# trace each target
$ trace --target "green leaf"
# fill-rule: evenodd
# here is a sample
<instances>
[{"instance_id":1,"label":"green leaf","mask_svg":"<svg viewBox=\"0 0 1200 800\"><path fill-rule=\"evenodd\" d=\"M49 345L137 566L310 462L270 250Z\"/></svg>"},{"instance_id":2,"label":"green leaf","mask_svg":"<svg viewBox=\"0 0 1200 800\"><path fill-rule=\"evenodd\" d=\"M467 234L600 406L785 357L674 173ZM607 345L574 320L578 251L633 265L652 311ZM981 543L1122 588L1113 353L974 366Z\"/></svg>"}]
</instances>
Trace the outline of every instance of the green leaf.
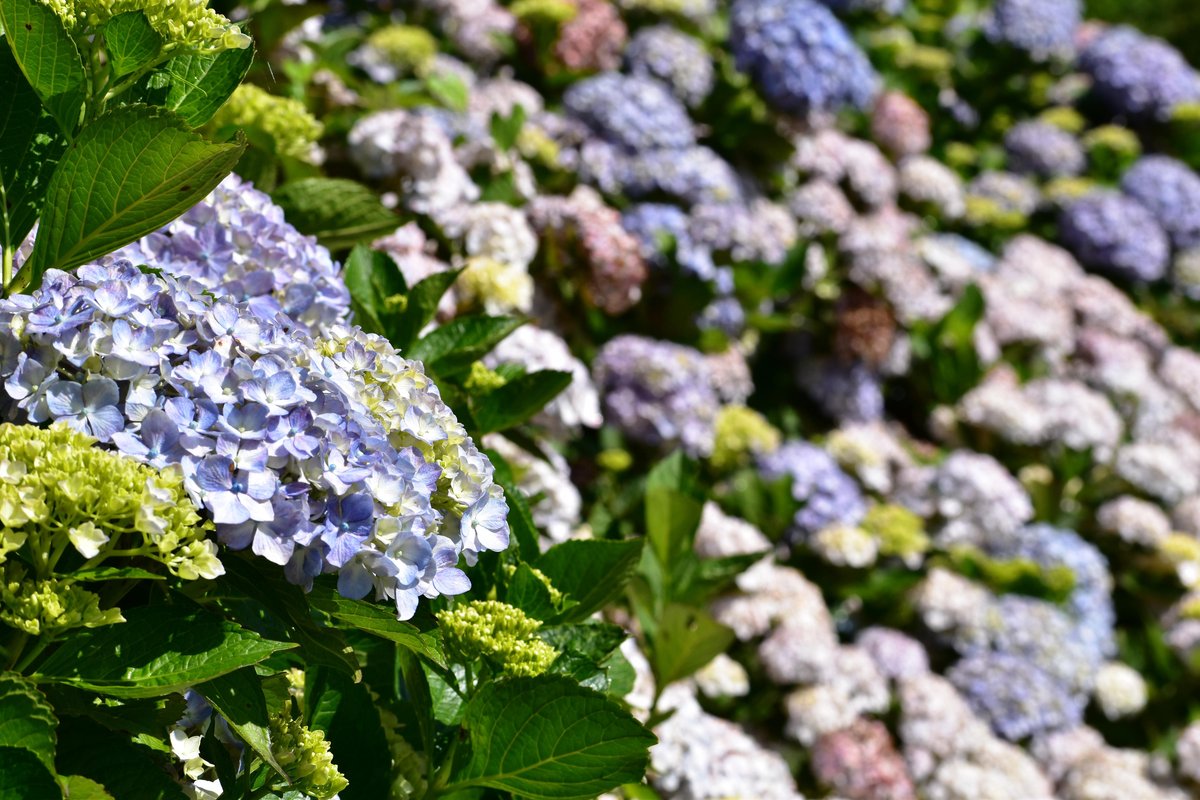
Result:
<instances>
[{"instance_id":1,"label":"green leaf","mask_svg":"<svg viewBox=\"0 0 1200 800\"><path fill-rule=\"evenodd\" d=\"M695 465L681 453L677 452L657 464L647 477L644 502L646 530L653 552L661 564L669 570L673 559L678 554L689 551L703 511L704 494L697 483Z\"/></svg>"},{"instance_id":2,"label":"green leaf","mask_svg":"<svg viewBox=\"0 0 1200 800\"><path fill-rule=\"evenodd\" d=\"M121 800L186 800L182 790L165 772L166 758L157 755L147 747L134 744L128 737L114 734L91 721L80 719L65 719L59 731L58 769L60 773L83 776L99 784L112 796Z\"/></svg>"},{"instance_id":3,"label":"green leaf","mask_svg":"<svg viewBox=\"0 0 1200 800\"><path fill-rule=\"evenodd\" d=\"M549 589L545 584L533 571L528 564L520 564L510 579L504 595L505 602L520 609L530 616L540 620L549 620L558 614Z\"/></svg>"},{"instance_id":4,"label":"green leaf","mask_svg":"<svg viewBox=\"0 0 1200 800\"><path fill-rule=\"evenodd\" d=\"M504 117L494 111L490 121L490 132L498 150L505 151L511 150L516 144L525 122L526 112L523 106L518 105L513 108L511 115Z\"/></svg>"},{"instance_id":5,"label":"green leaf","mask_svg":"<svg viewBox=\"0 0 1200 800\"><path fill-rule=\"evenodd\" d=\"M383 206L374 192L364 185L347 179L315 177L287 183L273 193L273 200L283 208L287 220L304 234L315 236L321 244L334 251L343 250L365 241L369 241L394 231L401 223L400 218L392 211Z\"/></svg>"},{"instance_id":6,"label":"green leaf","mask_svg":"<svg viewBox=\"0 0 1200 800\"><path fill-rule=\"evenodd\" d=\"M432 331L413 345L406 356L423 362L440 375L449 376L468 368L471 363L483 357L498 343L523 324L525 320L513 317L473 315L466 317L459 317Z\"/></svg>"},{"instance_id":7,"label":"green leaf","mask_svg":"<svg viewBox=\"0 0 1200 800\"><path fill-rule=\"evenodd\" d=\"M223 560L226 570L222 582L249 598L252 606L256 607L278 625L271 626L273 632L270 638L281 638L299 645L295 654L300 656L306 664L327 666L353 676L359 673L360 665L351 648L339 630L319 624L314 618L308 597L301 588L287 581L282 571L260 558L229 554ZM243 619L241 624L252 627L251 623Z\"/></svg>"},{"instance_id":8,"label":"green leaf","mask_svg":"<svg viewBox=\"0 0 1200 800\"><path fill-rule=\"evenodd\" d=\"M430 94L444 106L454 111L466 112L469 98L469 89L465 83L456 76L447 72L440 72L432 75L426 80L426 87Z\"/></svg>"},{"instance_id":9,"label":"green leaf","mask_svg":"<svg viewBox=\"0 0 1200 800\"><path fill-rule=\"evenodd\" d=\"M650 638L650 659L658 686L665 686L692 674L728 648L734 638L733 631L716 621L703 610L677 604L669 604L658 621L654 636Z\"/></svg>"},{"instance_id":10,"label":"green leaf","mask_svg":"<svg viewBox=\"0 0 1200 800\"><path fill-rule=\"evenodd\" d=\"M68 137L73 134L78 125L86 91L86 77L79 51L58 17L48 6L34 0L0 0L0 20L16 61L34 91Z\"/></svg>"},{"instance_id":11,"label":"green leaf","mask_svg":"<svg viewBox=\"0 0 1200 800\"><path fill-rule=\"evenodd\" d=\"M158 56L164 41L151 26L143 11L130 11L113 16L103 26L105 49L110 61L114 77L120 78L130 74L148 65Z\"/></svg>"},{"instance_id":12,"label":"green leaf","mask_svg":"<svg viewBox=\"0 0 1200 800\"><path fill-rule=\"evenodd\" d=\"M153 580L160 581L165 580L166 576L135 567L99 567L91 569L75 571L71 575L72 579L82 582L87 581L97 582L102 581L125 580L133 579L138 580Z\"/></svg>"},{"instance_id":13,"label":"green leaf","mask_svg":"<svg viewBox=\"0 0 1200 800\"><path fill-rule=\"evenodd\" d=\"M43 110L42 103L22 73L10 48L0 46L0 85L6 87L0 93L0 220L3 224L1 248L16 249L32 228L41 211L42 202L53 170L66 147L66 141L53 118Z\"/></svg>"},{"instance_id":14,"label":"green leaf","mask_svg":"<svg viewBox=\"0 0 1200 800\"><path fill-rule=\"evenodd\" d=\"M286 778L284 771L276 760L271 747L268 709L260 679L252 668L247 667L198 685L194 687L220 714L240 738L271 767Z\"/></svg>"},{"instance_id":15,"label":"green leaf","mask_svg":"<svg viewBox=\"0 0 1200 800\"><path fill-rule=\"evenodd\" d=\"M74 633L69 645L57 649L44 664L36 680L61 683L118 697L150 697L176 692L260 662L277 652L291 648L292 644L267 640L230 622L199 609L173 605L161 605L125 610L126 623Z\"/></svg>"},{"instance_id":16,"label":"green leaf","mask_svg":"<svg viewBox=\"0 0 1200 800\"><path fill-rule=\"evenodd\" d=\"M173 58L152 77L168 86L162 105L178 114L189 127L198 128L209 121L242 81L249 69L254 57L253 46L242 49L229 49L214 55L181 55Z\"/></svg>"},{"instance_id":17,"label":"green leaf","mask_svg":"<svg viewBox=\"0 0 1200 800\"><path fill-rule=\"evenodd\" d=\"M177 117L161 110L142 107L124 107L111 112L85 128L67 150L50 181L37 240L28 266L30 290L39 286L42 273L51 268L68 269L105 254L162 227L204 198L230 171L243 150L243 143L214 145L184 127Z\"/></svg>"},{"instance_id":18,"label":"green leaf","mask_svg":"<svg viewBox=\"0 0 1200 800\"><path fill-rule=\"evenodd\" d=\"M534 566L549 578L556 588L579 604L564 612L559 621L573 621L586 619L621 594L627 581L638 562L643 546L642 540L571 540L555 545L539 558Z\"/></svg>"},{"instance_id":19,"label":"green leaf","mask_svg":"<svg viewBox=\"0 0 1200 800\"><path fill-rule=\"evenodd\" d=\"M392 344L404 354L436 314L440 300L454 283L462 270L449 270L444 272L432 274L417 283L407 294L407 305L403 312L388 319L386 323L387 334Z\"/></svg>"},{"instance_id":20,"label":"green leaf","mask_svg":"<svg viewBox=\"0 0 1200 800\"><path fill-rule=\"evenodd\" d=\"M128 733L144 736L161 737L163 731L183 716L186 706L183 696L178 694L155 698L122 699L108 698L99 699L93 693L63 685L47 685L44 692L60 717L86 717L109 731Z\"/></svg>"},{"instance_id":21,"label":"green leaf","mask_svg":"<svg viewBox=\"0 0 1200 800\"><path fill-rule=\"evenodd\" d=\"M562 653L551 667L551 672L568 676L587 688L612 694L613 682L624 684L624 674L629 665L617 650L628 635L619 625L591 621L580 624L542 627L536 634Z\"/></svg>"},{"instance_id":22,"label":"green leaf","mask_svg":"<svg viewBox=\"0 0 1200 800\"><path fill-rule=\"evenodd\" d=\"M62 800L62 791L50 770L30 751L18 748L0 746L0 800Z\"/></svg>"},{"instance_id":23,"label":"green leaf","mask_svg":"<svg viewBox=\"0 0 1200 800\"><path fill-rule=\"evenodd\" d=\"M55 756L57 719L50 704L31 682L13 673L0 674L0 747L21 748L34 754L47 769L53 770Z\"/></svg>"},{"instance_id":24,"label":"green leaf","mask_svg":"<svg viewBox=\"0 0 1200 800\"><path fill-rule=\"evenodd\" d=\"M482 785L536 799L570 800L592 798L623 783L639 780L646 770L649 748L657 739L614 701L562 677L545 676L538 678L520 678L485 685L468 705L464 722L471 739L472 755L462 774L455 777L458 785Z\"/></svg>"},{"instance_id":25,"label":"green leaf","mask_svg":"<svg viewBox=\"0 0 1200 800\"><path fill-rule=\"evenodd\" d=\"M74 775L64 778L65 795L68 800L115 800L101 784L82 776Z\"/></svg>"},{"instance_id":26,"label":"green leaf","mask_svg":"<svg viewBox=\"0 0 1200 800\"><path fill-rule=\"evenodd\" d=\"M311 670L305 688L310 726L326 732L334 762L349 782L349 787L338 795L343 800L378 800L389 796L391 754L376 705L365 685L353 682L345 676L325 669Z\"/></svg>"},{"instance_id":27,"label":"green leaf","mask_svg":"<svg viewBox=\"0 0 1200 800\"><path fill-rule=\"evenodd\" d=\"M424 633L414 625L398 620L392 610L365 601L347 599L325 587L316 587L309 597L314 606L326 612L336 619L354 628L394 642L430 660L441 667L445 667L446 663L439 639L435 633Z\"/></svg>"},{"instance_id":28,"label":"green leaf","mask_svg":"<svg viewBox=\"0 0 1200 800\"><path fill-rule=\"evenodd\" d=\"M572 380L572 374L564 371L542 370L523 375L490 392L478 400L474 413L480 435L503 430L517 425L527 420L543 408L546 404L569 386Z\"/></svg>"}]
</instances>

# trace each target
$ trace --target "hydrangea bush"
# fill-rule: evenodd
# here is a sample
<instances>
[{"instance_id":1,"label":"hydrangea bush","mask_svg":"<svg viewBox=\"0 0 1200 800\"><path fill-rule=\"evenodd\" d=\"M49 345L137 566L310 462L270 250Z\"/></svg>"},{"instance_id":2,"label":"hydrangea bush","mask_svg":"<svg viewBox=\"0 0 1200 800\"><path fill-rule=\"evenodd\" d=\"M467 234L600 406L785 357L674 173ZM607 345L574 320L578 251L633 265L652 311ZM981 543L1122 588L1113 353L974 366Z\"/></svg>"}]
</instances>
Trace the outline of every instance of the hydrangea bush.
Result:
<instances>
[{"instance_id":1,"label":"hydrangea bush","mask_svg":"<svg viewBox=\"0 0 1200 800\"><path fill-rule=\"evenodd\" d=\"M978 800L1183 800L1200 792L1200 723L1189 699L1200 685L1200 308L1199 74L1172 45L1128 26L1094 22L1081 2L902 0L433 0L300 6L274 0L206 5L0 1L8 118L37 124L0 126L4 293L0 308L0 792L20 797L381 798Z\"/></svg>"}]
</instances>

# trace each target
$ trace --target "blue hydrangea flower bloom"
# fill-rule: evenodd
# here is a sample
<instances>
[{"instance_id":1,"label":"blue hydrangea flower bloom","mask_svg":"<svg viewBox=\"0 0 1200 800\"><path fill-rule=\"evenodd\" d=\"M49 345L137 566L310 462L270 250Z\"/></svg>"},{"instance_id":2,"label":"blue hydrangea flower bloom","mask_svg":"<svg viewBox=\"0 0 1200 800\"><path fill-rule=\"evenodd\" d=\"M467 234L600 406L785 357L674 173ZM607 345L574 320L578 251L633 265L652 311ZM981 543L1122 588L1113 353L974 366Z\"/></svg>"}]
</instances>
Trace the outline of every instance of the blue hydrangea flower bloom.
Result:
<instances>
[{"instance_id":1,"label":"blue hydrangea flower bloom","mask_svg":"<svg viewBox=\"0 0 1200 800\"><path fill-rule=\"evenodd\" d=\"M1177 104L1200 100L1200 77L1177 50L1161 39L1145 35L1130 27L1117 26L1103 32L1080 54L1079 67L1093 79L1093 90L1113 113L1139 119L1168 119Z\"/></svg>"},{"instance_id":2,"label":"blue hydrangea flower bloom","mask_svg":"<svg viewBox=\"0 0 1200 800\"><path fill-rule=\"evenodd\" d=\"M677 150L696 144L691 121L685 108L664 85L651 78L621 75L617 73L604 73L572 85L564 95L564 106L569 113L583 122L599 136L605 140L633 152L661 148Z\"/></svg>"},{"instance_id":3,"label":"blue hydrangea flower bloom","mask_svg":"<svg viewBox=\"0 0 1200 800\"><path fill-rule=\"evenodd\" d=\"M594 380L602 397L606 421L615 425L634 440L651 445L681 445L690 455L705 455L711 451L714 423L721 405L707 361L699 351L678 344L631 335L622 335L613 339L602 348L593 365Z\"/></svg>"},{"instance_id":4,"label":"blue hydrangea flower bloom","mask_svg":"<svg viewBox=\"0 0 1200 800\"><path fill-rule=\"evenodd\" d=\"M1069 55L1074 49L1074 35L1082 20L1082 5L1080 0L997 0L992 9L986 35L993 41L1005 44L1028 53L1036 58L1043 58L1055 54Z\"/></svg>"},{"instance_id":5,"label":"blue hydrangea flower bloom","mask_svg":"<svg viewBox=\"0 0 1200 800\"><path fill-rule=\"evenodd\" d=\"M689 207L697 204L737 202L743 191L738 177L729 163L708 147L696 146L679 149L662 148L630 153L606 141L594 138L581 147L579 163L581 179L594 185L604 193L636 199L666 197Z\"/></svg>"},{"instance_id":6,"label":"blue hydrangea flower bloom","mask_svg":"<svg viewBox=\"0 0 1200 800\"><path fill-rule=\"evenodd\" d=\"M1170 237L1172 245L1178 249L1186 249L1200 245L1200 177L1185 164L1167 156L1150 155L1142 158L1127 171L1122 180L1121 189L1150 211Z\"/></svg>"},{"instance_id":7,"label":"blue hydrangea flower bloom","mask_svg":"<svg viewBox=\"0 0 1200 800\"><path fill-rule=\"evenodd\" d=\"M958 688L974 711L986 720L999 735L1011 741L1018 741L1034 735L1072 726L1081 722L1086 701L1066 690L1064 686L1031 662L1018 656L1000 653L987 653L962 659L949 670L947 677Z\"/></svg>"},{"instance_id":8,"label":"blue hydrangea flower bloom","mask_svg":"<svg viewBox=\"0 0 1200 800\"><path fill-rule=\"evenodd\" d=\"M631 207L622 214L622 227L639 240L643 257L651 266L664 267L667 263L667 254L662 247L665 239L673 240L675 260L683 270L703 280L711 280L715 275L716 270L712 256L708 249L693 242L689 230L689 216L681 209L672 205L656 203L641 203Z\"/></svg>"},{"instance_id":9,"label":"blue hydrangea flower bloom","mask_svg":"<svg viewBox=\"0 0 1200 800\"><path fill-rule=\"evenodd\" d=\"M670 88L677 98L692 107L698 106L709 95L714 83L714 67L711 59L700 41L670 26L659 25L643 29L637 33L626 48L625 57L628 70L632 75L657 79Z\"/></svg>"},{"instance_id":10,"label":"blue hydrangea flower bloom","mask_svg":"<svg viewBox=\"0 0 1200 800\"><path fill-rule=\"evenodd\" d=\"M866 56L857 46L846 29L826 7L811 0L737 0L732 7L730 41L737 67L755 80L767 101L779 111L800 116L816 111L839 111L846 108L866 109L878 91L879 81Z\"/></svg>"},{"instance_id":11,"label":"blue hydrangea flower bloom","mask_svg":"<svg viewBox=\"0 0 1200 800\"><path fill-rule=\"evenodd\" d=\"M894 17L900 15L908 5L908 0L818 0L825 6L834 12L840 15L856 13L874 13L889 17Z\"/></svg>"},{"instance_id":12,"label":"blue hydrangea flower bloom","mask_svg":"<svg viewBox=\"0 0 1200 800\"><path fill-rule=\"evenodd\" d=\"M1041 178L1048 178L1072 176L1082 173L1086 167L1086 156L1082 147L1076 138L1069 133L1051 124L1039 121L1026 121L1017 124L1006 133L1004 141L1009 170L1020 175L1031 175Z\"/></svg>"},{"instance_id":13,"label":"blue hydrangea flower bloom","mask_svg":"<svg viewBox=\"0 0 1200 800\"><path fill-rule=\"evenodd\" d=\"M75 275L50 270L37 292L0 300L0 371L5 381L0 410L7 418L33 422L62 421L94 435L132 457L159 467L178 465L193 501L212 515L218 538L228 547L246 548L282 566L290 580L306 587L318 573L355 569L347 584L358 590L365 579L378 597L393 600L401 617L413 615L419 599L470 587L458 561L473 563L481 549L500 550L508 544L507 504L484 458L418 364L401 358L385 340L343 325L331 325L317 338L281 311L272 294L222 295L231 284L214 285L186 274L147 274L123 259L105 263L81 266ZM412 546L411 536L420 537L426 546Z\"/></svg>"},{"instance_id":14,"label":"blue hydrangea flower bloom","mask_svg":"<svg viewBox=\"0 0 1200 800\"><path fill-rule=\"evenodd\" d=\"M1170 253L1168 237L1149 210L1134 199L1114 191L1100 191L1084 197L1068 205L1059 216L1059 236L1062 243L1087 267L1122 279L1138 281L1155 281L1165 276Z\"/></svg>"},{"instance_id":15,"label":"blue hydrangea flower bloom","mask_svg":"<svg viewBox=\"0 0 1200 800\"><path fill-rule=\"evenodd\" d=\"M823 449L803 441L789 441L773 452L760 457L757 463L758 469L764 480L773 481L787 476L791 481L793 498L804 505L794 515L791 536L800 540L834 524L857 524L866 512L866 504L857 483L840 468L832 457Z\"/></svg>"}]
</instances>

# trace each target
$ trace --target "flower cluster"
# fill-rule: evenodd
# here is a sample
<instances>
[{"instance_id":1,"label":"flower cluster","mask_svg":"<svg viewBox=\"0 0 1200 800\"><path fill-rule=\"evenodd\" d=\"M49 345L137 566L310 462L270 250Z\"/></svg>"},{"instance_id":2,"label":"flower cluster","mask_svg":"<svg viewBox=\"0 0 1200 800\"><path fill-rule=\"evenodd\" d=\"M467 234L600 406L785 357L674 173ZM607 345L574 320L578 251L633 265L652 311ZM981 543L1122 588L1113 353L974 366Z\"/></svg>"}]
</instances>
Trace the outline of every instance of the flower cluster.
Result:
<instances>
[{"instance_id":1,"label":"flower cluster","mask_svg":"<svg viewBox=\"0 0 1200 800\"><path fill-rule=\"evenodd\" d=\"M838 111L844 108L867 108L877 91L878 79L869 62L842 25L827 8L811 0L737 0L731 12L730 42L738 67L758 82L766 99L782 112L803 116L811 112Z\"/></svg>"},{"instance_id":2,"label":"flower cluster","mask_svg":"<svg viewBox=\"0 0 1200 800\"><path fill-rule=\"evenodd\" d=\"M993 40L1029 53L1037 58L1044 58L1054 55L1070 54L1074 47L1075 33L1081 22L1082 8L1080 0L998 0L992 8L988 34Z\"/></svg>"},{"instance_id":3,"label":"flower cluster","mask_svg":"<svg viewBox=\"0 0 1200 800\"><path fill-rule=\"evenodd\" d=\"M323 133L324 126L310 114L300 101L271 94L251 84L243 84L238 87L213 118L211 125L218 129L226 126L256 128L272 137L278 154L312 163L320 163L323 155L317 142Z\"/></svg>"},{"instance_id":4,"label":"flower cluster","mask_svg":"<svg viewBox=\"0 0 1200 800\"><path fill-rule=\"evenodd\" d=\"M1115 112L1136 119L1168 119L1178 104L1200 101L1200 76L1173 47L1160 39L1144 35L1130 27L1118 26L1100 33L1080 55L1079 66L1094 81L1097 94Z\"/></svg>"},{"instance_id":5,"label":"flower cluster","mask_svg":"<svg viewBox=\"0 0 1200 800\"><path fill-rule=\"evenodd\" d=\"M468 662L483 658L495 664L507 674L530 676L544 673L559 655L559 651L534 635L541 625L540 621L529 617L519 609L499 601L472 601L439 613L438 618L447 649L458 657Z\"/></svg>"},{"instance_id":6,"label":"flower cluster","mask_svg":"<svg viewBox=\"0 0 1200 800\"><path fill-rule=\"evenodd\" d=\"M106 21L123 13L140 11L145 13L149 23L167 44L190 51L208 53L231 49L244 49L250 46L252 39L226 18L208 7L208 0L160 0L148 3L144 0L38 0L55 11L69 29L84 35L100 27Z\"/></svg>"}]
</instances>

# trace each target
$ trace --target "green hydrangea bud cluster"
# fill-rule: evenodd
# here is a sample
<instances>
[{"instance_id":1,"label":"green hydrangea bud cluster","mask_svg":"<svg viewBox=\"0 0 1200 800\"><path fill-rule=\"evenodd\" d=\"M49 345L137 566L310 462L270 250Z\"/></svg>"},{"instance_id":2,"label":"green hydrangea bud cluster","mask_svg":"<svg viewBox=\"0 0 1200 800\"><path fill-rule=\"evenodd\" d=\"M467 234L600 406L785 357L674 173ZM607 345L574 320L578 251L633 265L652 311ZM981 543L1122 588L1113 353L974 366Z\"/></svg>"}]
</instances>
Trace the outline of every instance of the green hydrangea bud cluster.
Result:
<instances>
[{"instance_id":1,"label":"green hydrangea bud cluster","mask_svg":"<svg viewBox=\"0 0 1200 800\"><path fill-rule=\"evenodd\" d=\"M27 570L20 564L10 562L4 566L3 580L0 584L0 621L31 635L52 634L78 627L96 627L125 621L118 608L101 609L99 596L70 582L51 578L43 580L28 580Z\"/></svg>"},{"instance_id":2,"label":"green hydrangea bud cluster","mask_svg":"<svg viewBox=\"0 0 1200 800\"><path fill-rule=\"evenodd\" d=\"M420 27L396 24L384 27L371 34L365 41L366 46L375 50L392 66L402 73L425 74L433 64L438 51L437 41L429 32Z\"/></svg>"},{"instance_id":3,"label":"green hydrangea bud cluster","mask_svg":"<svg viewBox=\"0 0 1200 800\"><path fill-rule=\"evenodd\" d=\"M216 114L210 124L215 128L230 126L259 129L274 138L277 153L308 162L317 161L319 153L317 142L324 132L324 126L297 100L274 95L252 84L241 84Z\"/></svg>"},{"instance_id":4,"label":"green hydrangea bud cluster","mask_svg":"<svg viewBox=\"0 0 1200 800\"><path fill-rule=\"evenodd\" d=\"M735 468L748 462L751 458L771 452L778 448L781 440L781 433L758 412L741 405L729 405L722 408L715 421L713 450L711 461L714 467L720 470Z\"/></svg>"},{"instance_id":5,"label":"green hydrangea bud cluster","mask_svg":"<svg viewBox=\"0 0 1200 800\"><path fill-rule=\"evenodd\" d=\"M532 566L526 565L537 579L546 587L550 601L555 607L559 607L565 598L562 592L555 588L552 582L548 576L540 570ZM514 576L517 570L517 566L513 564L504 565L505 576L510 579Z\"/></svg>"},{"instance_id":6,"label":"green hydrangea bud cluster","mask_svg":"<svg viewBox=\"0 0 1200 800\"><path fill-rule=\"evenodd\" d=\"M507 382L503 375L489 368L480 361L476 361L471 364L468 376L465 382L465 386L469 391L482 395L504 386Z\"/></svg>"},{"instance_id":7,"label":"green hydrangea bud cluster","mask_svg":"<svg viewBox=\"0 0 1200 800\"><path fill-rule=\"evenodd\" d=\"M930 540L925 530L922 518L907 508L893 504L879 504L870 508L861 523L861 527L878 541L880 555L898 557L906 561L918 560L930 549Z\"/></svg>"},{"instance_id":8,"label":"green hydrangea bud cluster","mask_svg":"<svg viewBox=\"0 0 1200 800\"><path fill-rule=\"evenodd\" d=\"M1084 131L1087 124L1086 118L1075 109L1069 106L1056 106L1046 110L1039 115L1040 120L1071 134L1078 134Z\"/></svg>"},{"instance_id":9,"label":"green hydrangea bud cluster","mask_svg":"<svg viewBox=\"0 0 1200 800\"><path fill-rule=\"evenodd\" d=\"M272 753L292 783L292 788L315 800L330 800L350 784L335 765L324 732L306 727L288 711L272 715L270 722Z\"/></svg>"},{"instance_id":10,"label":"green hydrangea bud cluster","mask_svg":"<svg viewBox=\"0 0 1200 800\"><path fill-rule=\"evenodd\" d=\"M1062 565L1047 568L1029 558L997 559L973 547L961 546L952 549L949 555L958 571L984 582L997 593L1018 593L1058 601L1064 600L1075 587L1076 577L1070 568Z\"/></svg>"},{"instance_id":11,"label":"green hydrangea bud cluster","mask_svg":"<svg viewBox=\"0 0 1200 800\"><path fill-rule=\"evenodd\" d=\"M159 472L122 455L94 447L91 438L60 425L45 429L24 425L1 424L0 429L0 553L0 562L19 548L37 580L49 580L61 557L73 548L93 567L111 556L148 558L162 563L173 574L185 579L214 578L224 573L214 542L206 537L210 524L202 520L184 490L182 476L176 471Z\"/></svg>"},{"instance_id":12,"label":"green hydrangea bud cluster","mask_svg":"<svg viewBox=\"0 0 1200 800\"><path fill-rule=\"evenodd\" d=\"M533 635L542 626L540 621L529 617L520 609L501 601L474 601L437 613L447 651L467 662L484 658L501 666L504 673L516 676L535 676L544 673L559 655L559 651Z\"/></svg>"},{"instance_id":13,"label":"green hydrangea bud cluster","mask_svg":"<svg viewBox=\"0 0 1200 800\"><path fill-rule=\"evenodd\" d=\"M211 53L232 49L243 49L250 46L252 39L227 18L209 8L207 0L39 0L52 9L63 22L65 27L76 36L89 36L111 18L123 13L143 11L150 25L162 38L167 47L172 46L194 52Z\"/></svg>"},{"instance_id":14,"label":"green hydrangea bud cluster","mask_svg":"<svg viewBox=\"0 0 1200 800\"><path fill-rule=\"evenodd\" d=\"M578 6L569 0L515 0L510 9L514 16L522 22L532 25L561 25L573 19L578 14Z\"/></svg>"},{"instance_id":15,"label":"green hydrangea bud cluster","mask_svg":"<svg viewBox=\"0 0 1200 800\"><path fill-rule=\"evenodd\" d=\"M1142 150L1140 141L1136 133L1125 127L1110 124L1095 128L1082 136L1081 142L1088 154L1092 167L1092 172L1106 178L1115 180L1140 157Z\"/></svg>"}]
</instances>

